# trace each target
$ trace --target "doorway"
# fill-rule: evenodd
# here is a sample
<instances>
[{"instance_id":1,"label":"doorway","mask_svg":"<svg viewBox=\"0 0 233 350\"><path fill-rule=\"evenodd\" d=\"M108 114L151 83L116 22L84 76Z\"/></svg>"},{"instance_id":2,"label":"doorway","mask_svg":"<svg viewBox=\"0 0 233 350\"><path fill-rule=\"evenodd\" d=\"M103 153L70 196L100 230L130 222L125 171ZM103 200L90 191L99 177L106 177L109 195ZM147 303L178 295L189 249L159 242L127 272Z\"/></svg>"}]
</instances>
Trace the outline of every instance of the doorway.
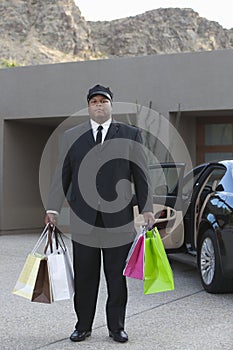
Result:
<instances>
[{"instance_id":1,"label":"doorway","mask_svg":"<svg viewBox=\"0 0 233 350\"><path fill-rule=\"evenodd\" d=\"M3 185L3 189L1 205L1 221L0 232L21 231L36 229L43 225L44 210L41 199L39 185L39 169L42 152L47 141L53 131L65 118L63 117L51 117L49 118L5 119L4 124L3 151L3 176L2 181Z\"/></svg>"}]
</instances>

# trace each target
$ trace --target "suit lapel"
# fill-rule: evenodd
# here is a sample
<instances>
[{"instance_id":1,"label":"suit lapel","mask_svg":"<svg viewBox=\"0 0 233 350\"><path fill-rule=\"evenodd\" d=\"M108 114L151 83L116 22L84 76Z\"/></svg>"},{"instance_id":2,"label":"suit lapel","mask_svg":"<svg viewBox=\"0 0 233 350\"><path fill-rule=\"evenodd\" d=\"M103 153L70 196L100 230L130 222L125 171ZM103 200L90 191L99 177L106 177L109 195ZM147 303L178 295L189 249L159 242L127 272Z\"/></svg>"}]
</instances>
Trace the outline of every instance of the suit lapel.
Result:
<instances>
[{"instance_id":1,"label":"suit lapel","mask_svg":"<svg viewBox=\"0 0 233 350\"><path fill-rule=\"evenodd\" d=\"M92 146L90 147L93 147L95 146L95 142L92 129L89 129L87 132L87 133L86 137L87 135L87 139L88 143Z\"/></svg>"},{"instance_id":2,"label":"suit lapel","mask_svg":"<svg viewBox=\"0 0 233 350\"><path fill-rule=\"evenodd\" d=\"M104 141L114 138L117 134L119 129L119 124L113 121L110 125ZM104 142L103 145L104 147Z\"/></svg>"},{"instance_id":3,"label":"suit lapel","mask_svg":"<svg viewBox=\"0 0 233 350\"><path fill-rule=\"evenodd\" d=\"M109 143L104 141L107 141L116 137L117 134L119 129L119 124L113 121L110 125L107 133L103 143L101 147L100 151L103 151L105 148Z\"/></svg>"},{"instance_id":4,"label":"suit lapel","mask_svg":"<svg viewBox=\"0 0 233 350\"><path fill-rule=\"evenodd\" d=\"M89 120L88 122L84 124L84 128L83 130L85 131L86 135L86 139L88 143L89 143L91 147L94 147L95 146L95 142L92 129L90 122Z\"/></svg>"}]
</instances>

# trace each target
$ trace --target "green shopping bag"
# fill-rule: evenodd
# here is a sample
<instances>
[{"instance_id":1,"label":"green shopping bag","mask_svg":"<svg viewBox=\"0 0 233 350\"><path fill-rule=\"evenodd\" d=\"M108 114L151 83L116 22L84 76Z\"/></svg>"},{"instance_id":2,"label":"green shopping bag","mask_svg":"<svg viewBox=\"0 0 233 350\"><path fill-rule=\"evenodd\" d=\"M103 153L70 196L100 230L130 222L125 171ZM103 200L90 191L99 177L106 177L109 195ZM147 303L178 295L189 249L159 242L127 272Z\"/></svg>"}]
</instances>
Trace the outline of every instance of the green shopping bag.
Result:
<instances>
[{"instance_id":1,"label":"green shopping bag","mask_svg":"<svg viewBox=\"0 0 233 350\"><path fill-rule=\"evenodd\" d=\"M144 271L144 294L150 294L154 293L167 291L174 290L174 284L173 273L168 260L162 241L157 228L154 228L150 231L146 232L145 242Z\"/></svg>"}]
</instances>

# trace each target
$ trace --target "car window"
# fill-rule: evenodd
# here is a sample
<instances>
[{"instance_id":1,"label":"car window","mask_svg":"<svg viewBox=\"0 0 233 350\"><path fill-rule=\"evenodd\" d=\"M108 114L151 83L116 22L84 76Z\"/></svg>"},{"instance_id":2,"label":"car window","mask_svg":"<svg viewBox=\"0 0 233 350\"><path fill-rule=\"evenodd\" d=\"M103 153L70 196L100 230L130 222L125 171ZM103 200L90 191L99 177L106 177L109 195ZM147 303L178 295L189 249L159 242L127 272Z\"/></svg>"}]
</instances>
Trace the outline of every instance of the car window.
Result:
<instances>
[{"instance_id":1,"label":"car window","mask_svg":"<svg viewBox=\"0 0 233 350\"><path fill-rule=\"evenodd\" d=\"M222 178L219 184L220 186L219 185L220 190L227 192L233 193L233 165L231 164L229 164L226 171L224 176Z\"/></svg>"},{"instance_id":2,"label":"car window","mask_svg":"<svg viewBox=\"0 0 233 350\"><path fill-rule=\"evenodd\" d=\"M179 186L179 182L183 176L183 174L181 177L181 173L183 170L183 168L175 167L167 167L163 168L161 167L158 167L154 168L150 168L150 175L152 186L153 194L156 195L167 196L165 195L176 196Z\"/></svg>"},{"instance_id":3,"label":"car window","mask_svg":"<svg viewBox=\"0 0 233 350\"><path fill-rule=\"evenodd\" d=\"M192 198L191 197L193 191L193 187L197 182L200 175L203 171L205 169L206 165L202 165L195 168L185 176L183 183L182 190L182 195L184 199Z\"/></svg>"},{"instance_id":4,"label":"car window","mask_svg":"<svg viewBox=\"0 0 233 350\"><path fill-rule=\"evenodd\" d=\"M193 191L193 184L195 184L196 183L199 176L199 173L197 174L192 177L193 176L186 177L185 181L182 188L182 196L186 198L186 197L190 197Z\"/></svg>"},{"instance_id":5,"label":"car window","mask_svg":"<svg viewBox=\"0 0 233 350\"><path fill-rule=\"evenodd\" d=\"M210 187L212 190L213 186L216 188L220 182L224 175L226 171L226 168L216 168L218 169L214 169L210 175L206 184L206 186Z\"/></svg>"}]
</instances>

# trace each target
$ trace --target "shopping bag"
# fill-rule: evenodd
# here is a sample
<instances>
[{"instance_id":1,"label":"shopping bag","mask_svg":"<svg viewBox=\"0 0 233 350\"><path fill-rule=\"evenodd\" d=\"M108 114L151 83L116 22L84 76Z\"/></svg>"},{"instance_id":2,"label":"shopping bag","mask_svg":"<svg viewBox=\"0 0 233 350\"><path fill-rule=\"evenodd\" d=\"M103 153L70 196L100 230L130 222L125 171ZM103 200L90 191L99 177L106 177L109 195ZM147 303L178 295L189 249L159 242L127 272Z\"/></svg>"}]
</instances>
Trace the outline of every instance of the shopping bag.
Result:
<instances>
[{"instance_id":1,"label":"shopping bag","mask_svg":"<svg viewBox=\"0 0 233 350\"><path fill-rule=\"evenodd\" d=\"M31 300L32 302L47 303L52 303L52 300L51 285L49 276L47 259L45 258L41 259L37 276L35 284L33 291L33 294Z\"/></svg>"},{"instance_id":2,"label":"shopping bag","mask_svg":"<svg viewBox=\"0 0 233 350\"><path fill-rule=\"evenodd\" d=\"M30 300L32 299L33 294L36 283L41 262L45 259L45 255L37 253L37 250L40 245L45 238L47 234L48 228L48 224L43 231L32 251L28 256L14 288L13 293L20 296Z\"/></svg>"},{"instance_id":3,"label":"shopping bag","mask_svg":"<svg viewBox=\"0 0 233 350\"><path fill-rule=\"evenodd\" d=\"M172 270L169 262L160 236L157 228L154 228L150 231L146 232L145 242L144 271L144 293L148 294L167 291L174 290L174 282Z\"/></svg>"},{"instance_id":4,"label":"shopping bag","mask_svg":"<svg viewBox=\"0 0 233 350\"><path fill-rule=\"evenodd\" d=\"M137 236L132 246L132 249L130 249L126 262L125 269L124 267L123 275L129 277L142 280L144 279L144 234L142 233L138 236Z\"/></svg>"},{"instance_id":5,"label":"shopping bag","mask_svg":"<svg viewBox=\"0 0 233 350\"><path fill-rule=\"evenodd\" d=\"M31 300L39 269L41 260L45 258L44 257L39 255L29 254L27 258L21 273L17 281L13 291L13 294L15 294L25 298Z\"/></svg>"},{"instance_id":6,"label":"shopping bag","mask_svg":"<svg viewBox=\"0 0 233 350\"><path fill-rule=\"evenodd\" d=\"M69 252L63 240L61 235L61 231L60 231L55 227L52 237L52 241L53 251L48 253L47 257L48 261L49 275L51 283L53 299L55 301L70 299L73 297L74 291L74 279L73 270L70 257Z\"/></svg>"}]
</instances>

